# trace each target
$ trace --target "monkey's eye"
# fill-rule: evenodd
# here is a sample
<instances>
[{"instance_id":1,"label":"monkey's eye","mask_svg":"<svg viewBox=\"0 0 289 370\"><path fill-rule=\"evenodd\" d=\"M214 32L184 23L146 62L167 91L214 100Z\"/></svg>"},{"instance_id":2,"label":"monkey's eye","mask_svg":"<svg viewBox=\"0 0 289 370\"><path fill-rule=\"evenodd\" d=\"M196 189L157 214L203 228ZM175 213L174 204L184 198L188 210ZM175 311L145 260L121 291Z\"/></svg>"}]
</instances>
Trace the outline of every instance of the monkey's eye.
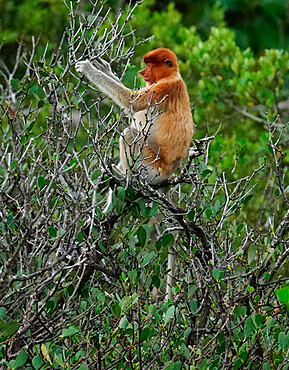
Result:
<instances>
[{"instance_id":1,"label":"monkey's eye","mask_svg":"<svg viewBox=\"0 0 289 370\"><path fill-rule=\"evenodd\" d=\"M172 61L168 59L166 59L165 62L167 66L167 67L171 68L172 66Z\"/></svg>"}]
</instances>

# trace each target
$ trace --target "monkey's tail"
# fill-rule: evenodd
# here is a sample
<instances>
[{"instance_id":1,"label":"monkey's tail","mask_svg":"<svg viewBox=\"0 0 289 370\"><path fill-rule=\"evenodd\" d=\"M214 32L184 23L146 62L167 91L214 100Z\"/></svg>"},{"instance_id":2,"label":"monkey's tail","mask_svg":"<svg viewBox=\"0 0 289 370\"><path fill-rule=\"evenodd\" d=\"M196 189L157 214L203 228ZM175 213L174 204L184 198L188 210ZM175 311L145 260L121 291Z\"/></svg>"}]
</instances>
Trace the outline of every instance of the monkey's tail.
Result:
<instances>
[{"instance_id":1,"label":"monkey's tail","mask_svg":"<svg viewBox=\"0 0 289 370\"><path fill-rule=\"evenodd\" d=\"M112 204L112 196L113 192L111 188L109 188L109 190L105 206L103 209L103 213L107 214L109 212L113 209L111 208Z\"/></svg>"}]
</instances>

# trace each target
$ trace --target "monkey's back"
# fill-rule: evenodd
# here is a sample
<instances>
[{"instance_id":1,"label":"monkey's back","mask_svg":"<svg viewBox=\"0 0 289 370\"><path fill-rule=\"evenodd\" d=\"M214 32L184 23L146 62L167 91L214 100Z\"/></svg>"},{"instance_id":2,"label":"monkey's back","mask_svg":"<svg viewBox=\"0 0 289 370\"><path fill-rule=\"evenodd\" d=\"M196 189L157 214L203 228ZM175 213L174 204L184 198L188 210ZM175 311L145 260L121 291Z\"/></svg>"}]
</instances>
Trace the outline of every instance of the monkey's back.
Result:
<instances>
[{"instance_id":1,"label":"monkey's back","mask_svg":"<svg viewBox=\"0 0 289 370\"><path fill-rule=\"evenodd\" d=\"M192 140L194 128L189 99L186 87L181 77L173 82L171 81L159 85L159 91L156 91L156 98L163 98L162 96L167 95L167 98L162 102L160 107L163 111L153 124L148 142L152 150L156 152L161 159L155 163L155 168L160 167L167 172L167 176L170 176L181 160L185 158Z\"/></svg>"}]
</instances>

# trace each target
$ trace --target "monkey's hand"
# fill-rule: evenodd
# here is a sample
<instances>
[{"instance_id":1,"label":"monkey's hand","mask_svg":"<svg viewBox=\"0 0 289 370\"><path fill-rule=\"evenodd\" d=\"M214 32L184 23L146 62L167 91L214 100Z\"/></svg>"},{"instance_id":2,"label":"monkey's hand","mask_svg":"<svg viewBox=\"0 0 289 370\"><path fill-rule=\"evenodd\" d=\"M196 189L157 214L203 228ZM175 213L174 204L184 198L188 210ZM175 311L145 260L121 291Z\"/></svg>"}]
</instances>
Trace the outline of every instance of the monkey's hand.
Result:
<instances>
[{"instance_id":1,"label":"monkey's hand","mask_svg":"<svg viewBox=\"0 0 289 370\"><path fill-rule=\"evenodd\" d=\"M94 66L89 60L77 62L75 66L76 70L79 74L83 74L88 80L98 87L101 91L107 95L112 99L121 107L125 109L129 108L130 97L131 99L131 90L125 87L116 77L101 71Z\"/></svg>"},{"instance_id":2,"label":"monkey's hand","mask_svg":"<svg viewBox=\"0 0 289 370\"><path fill-rule=\"evenodd\" d=\"M95 57L97 58L92 59L91 63L95 68L109 76L115 80L119 82L121 82L120 81L116 75L114 73L111 68L110 63L106 61L99 57Z\"/></svg>"},{"instance_id":3,"label":"monkey's hand","mask_svg":"<svg viewBox=\"0 0 289 370\"><path fill-rule=\"evenodd\" d=\"M93 70L93 67L90 61L86 60L85 61L81 61L76 63L75 67L76 71L80 74L84 74L86 76L90 75Z\"/></svg>"},{"instance_id":4,"label":"monkey's hand","mask_svg":"<svg viewBox=\"0 0 289 370\"><path fill-rule=\"evenodd\" d=\"M105 73L112 73L111 67L109 63L101 58L99 57L97 57L92 59L92 64L99 70Z\"/></svg>"}]
</instances>

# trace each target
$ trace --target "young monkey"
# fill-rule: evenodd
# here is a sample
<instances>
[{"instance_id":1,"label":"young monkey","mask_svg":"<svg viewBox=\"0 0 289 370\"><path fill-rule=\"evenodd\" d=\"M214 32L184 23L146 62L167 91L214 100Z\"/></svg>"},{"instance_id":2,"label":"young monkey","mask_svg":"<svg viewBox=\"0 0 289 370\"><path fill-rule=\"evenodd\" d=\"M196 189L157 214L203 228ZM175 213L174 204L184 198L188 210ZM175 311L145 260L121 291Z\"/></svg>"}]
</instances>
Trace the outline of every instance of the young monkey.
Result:
<instances>
[{"instance_id":1,"label":"young monkey","mask_svg":"<svg viewBox=\"0 0 289 370\"><path fill-rule=\"evenodd\" d=\"M120 80L112 73L109 63L101 59L95 59L92 63L87 60L76 63L76 71L83 74L102 91L128 112L129 108L133 110L134 116L133 123L130 128L126 128L119 139L120 159L120 165L112 167L114 174L120 179L124 179L132 164L131 151L138 155L141 147L142 166L139 167L141 173L148 182L160 183L170 177L182 160L186 157L193 135L193 123L187 90L184 82L179 72L176 55L170 50L162 47L148 52L144 57L145 69L139 71L148 86L137 91L133 92L122 84ZM154 121L148 125L146 114L155 103L159 114L154 114ZM146 137L146 141L140 140L138 145L134 144L141 137Z\"/></svg>"}]
</instances>

